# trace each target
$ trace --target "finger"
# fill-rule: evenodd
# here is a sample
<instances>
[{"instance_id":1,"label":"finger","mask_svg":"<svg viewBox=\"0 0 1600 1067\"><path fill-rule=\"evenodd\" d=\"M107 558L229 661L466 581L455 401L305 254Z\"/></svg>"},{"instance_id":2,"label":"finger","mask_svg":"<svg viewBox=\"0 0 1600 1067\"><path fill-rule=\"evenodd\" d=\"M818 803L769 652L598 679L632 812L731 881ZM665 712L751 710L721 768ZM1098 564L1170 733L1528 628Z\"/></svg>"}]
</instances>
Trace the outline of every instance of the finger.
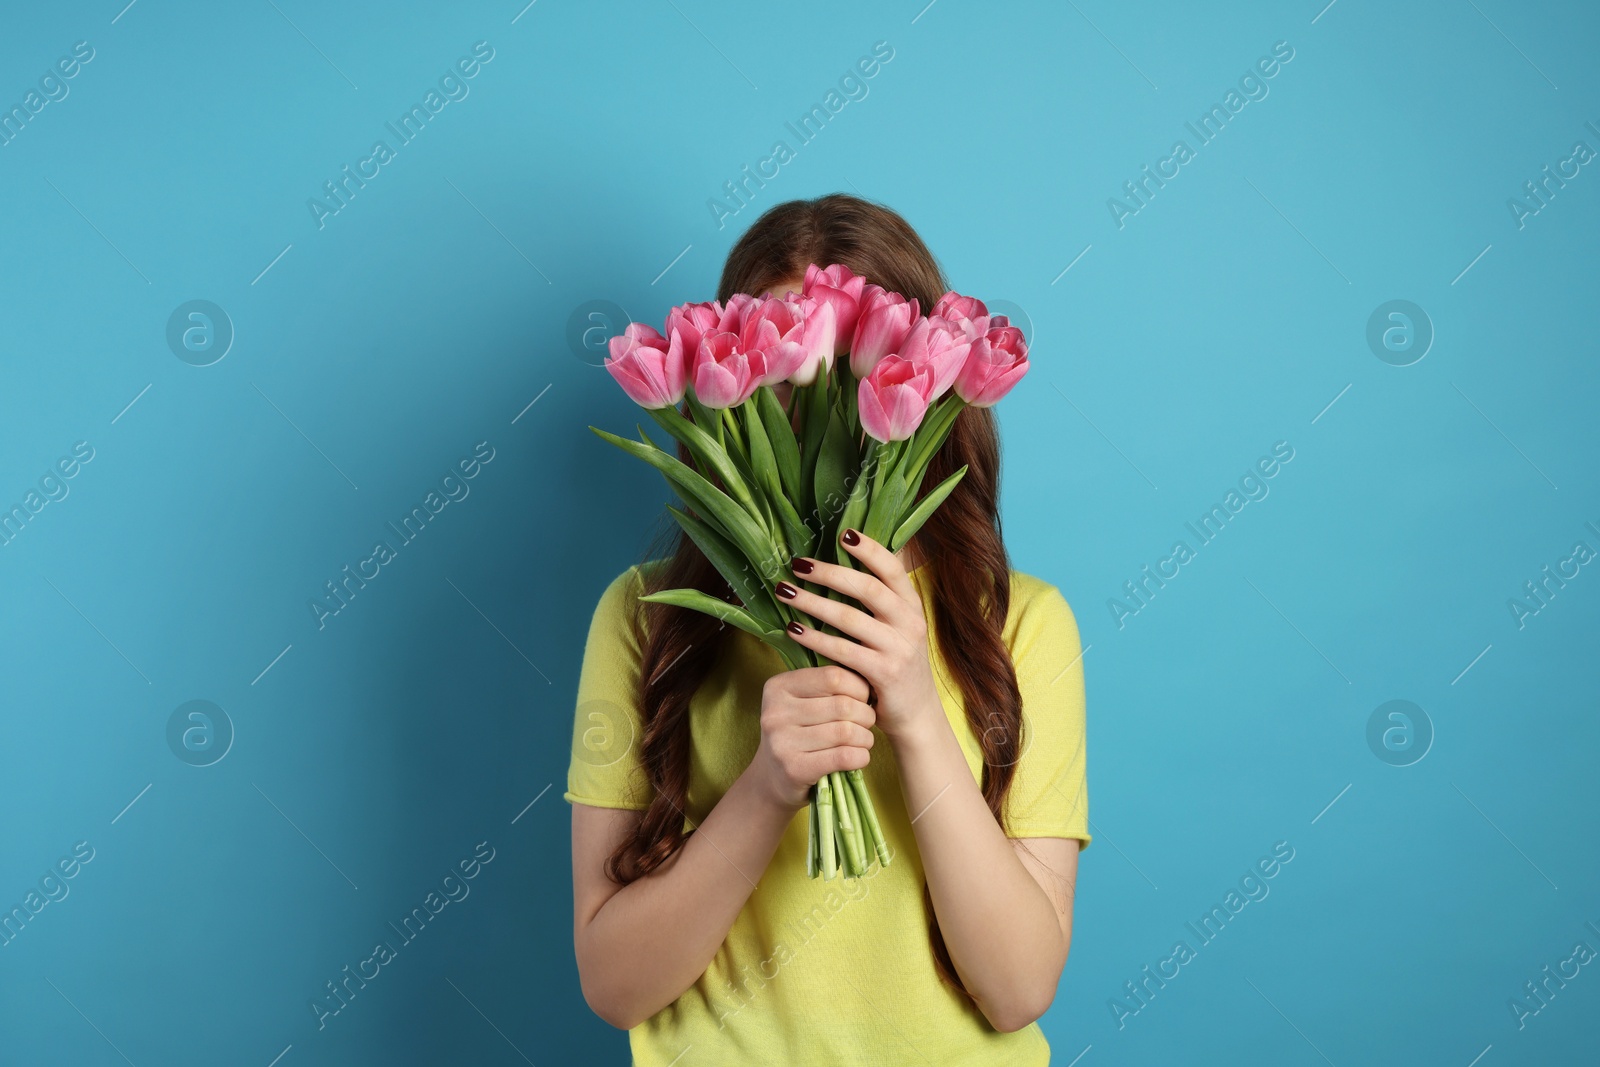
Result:
<instances>
[{"instance_id":1,"label":"finger","mask_svg":"<svg viewBox=\"0 0 1600 1067\"><path fill-rule=\"evenodd\" d=\"M834 695L800 700L795 703L796 710L793 721L802 726L811 726L836 721L849 721L870 729L876 721L876 710L864 701L841 695Z\"/></svg>"},{"instance_id":2,"label":"finger","mask_svg":"<svg viewBox=\"0 0 1600 1067\"><path fill-rule=\"evenodd\" d=\"M841 601L833 600L797 587L786 581L779 581L775 588L777 594L814 619L830 625L862 643L881 650L891 647L896 633L891 626L870 614Z\"/></svg>"},{"instance_id":3,"label":"finger","mask_svg":"<svg viewBox=\"0 0 1600 1067\"><path fill-rule=\"evenodd\" d=\"M873 668L877 661L878 652L849 638L827 634L796 621L789 623L786 629L787 634L798 643L820 653L835 662L855 671L870 682L876 672Z\"/></svg>"},{"instance_id":4,"label":"finger","mask_svg":"<svg viewBox=\"0 0 1600 1067\"><path fill-rule=\"evenodd\" d=\"M801 751L823 751L831 748L844 747L872 748L874 737L870 729L855 722L837 720L799 728L797 742Z\"/></svg>"},{"instance_id":5,"label":"finger","mask_svg":"<svg viewBox=\"0 0 1600 1067\"><path fill-rule=\"evenodd\" d=\"M870 685L861 675L843 666L831 664L826 666L802 668L784 672L779 677L789 683L787 689L790 695L801 698L820 697L840 695L866 702L871 694Z\"/></svg>"},{"instance_id":6,"label":"finger","mask_svg":"<svg viewBox=\"0 0 1600 1067\"><path fill-rule=\"evenodd\" d=\"M835 772L864 769L870 761L870 754L866 748L844 746L804 754L795 762L803 780L814 783L825 775Z\"/></svg>"},{"instance_id":7,"label":"finger","mask_svg":"<svg viewBox=\"0 0 1600 1067\"><path fill-rule=\"evenodd\" d=\"M859 560L890 590L903 600L910 602L920 602L920 598L898 556L886 546L857 530L847 529L840 534L840 542L853 557Z\"/></svg>"},{"instance_id":8,"label":"finger","mask_svg":"<svg viewBox=\"0 0 1600 1067\"><path fill-rule=\"evenodd\" d=\"M826 562L810 557L797 557L791 566L799 576L807 563L811 567L802 574L804 581L841 592L859 601L878 619L894 627L902 619L911 602L897 594L872 573L846 566ZM910 594L920 608L920 599L913 588Z\"/></svg>"}]
</instances>

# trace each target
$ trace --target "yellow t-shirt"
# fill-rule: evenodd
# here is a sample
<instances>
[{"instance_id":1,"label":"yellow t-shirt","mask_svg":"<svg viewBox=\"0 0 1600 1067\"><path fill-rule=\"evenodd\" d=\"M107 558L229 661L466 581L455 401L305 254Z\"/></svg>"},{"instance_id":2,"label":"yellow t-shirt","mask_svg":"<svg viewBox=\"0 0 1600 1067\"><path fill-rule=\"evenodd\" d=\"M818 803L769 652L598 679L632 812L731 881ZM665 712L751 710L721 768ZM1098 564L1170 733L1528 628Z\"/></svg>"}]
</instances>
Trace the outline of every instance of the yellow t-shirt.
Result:
<instances>
[{"instance_id":1,"label":"yellow t-shirt","mask_svg":"<svg viewBox=\"0 0 1600 1067\"><path fill-rule=\"evenodd\" d=\"M873 864L859 880L807 878L808 811L802 807L705 974L672 1004L629 1032L637 1067L860 1064L1045 1065L1050 1048L1036 1022L1012 1034L994 1030L970 999L951 989L936 973L923 894L925 879L891 746L879 731L865 775L891 851L890 867ZM1012 570L1011 606L1003 634L1017 671L1024 717L1023 753L1007 798L1007 833L1013 837L1070 837L1088 846L1083 677L1077 622L1058 588L1040 579ZM610 582L593 614L581 670L566 801L601 807L643 809L651 791L638 760L641 717L638 710L641 649L627 623L643 585L635 565ZM734 629L717 663L691 701L691 769L685 814L697 826L748 765L757 748L763 682L785 668L776 651L749 634ZM930 634L930 657L943 704L977 782L981 780L981 751L965 719L964 702ZM911 572L933 625L926 563Z\"/></svg>"}]
</instances>

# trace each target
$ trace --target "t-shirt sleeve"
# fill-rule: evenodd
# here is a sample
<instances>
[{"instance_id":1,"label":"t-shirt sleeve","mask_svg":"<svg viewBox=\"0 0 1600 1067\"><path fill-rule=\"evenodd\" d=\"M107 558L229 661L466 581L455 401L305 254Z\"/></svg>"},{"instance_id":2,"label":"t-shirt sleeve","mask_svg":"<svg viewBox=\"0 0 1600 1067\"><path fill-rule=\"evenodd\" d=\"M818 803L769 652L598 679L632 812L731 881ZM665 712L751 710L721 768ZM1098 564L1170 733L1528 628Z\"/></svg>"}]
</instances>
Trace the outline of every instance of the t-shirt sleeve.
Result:
<instances>
[{"instance_id":1,"label":"t-shirt sleeve","mask_svg":"<svg viewBox=\"0 0 1600 1067\"><path fill-rule=\"evenodd\" d=\"M642 810L648 806L653 793L638 756L643 723L639 707L641 644L632 624L643 580L636 565L611 580L595 608L586 639L578 687L565 799L569 802L608 808Z\"/></svg>"},{"instance_id":2,"label":"t-shirt sleeve","mask_svg":"<svg viewBox=\"0 0 1600 1067\"><path fill-rule=\"evenodd\" d=\"M1035 588L1021 607L1011 651L1022 699L1023 725L1022 755L1007 800L1007 835L1014 837L1067 837L1079 839L1085 849L1090 842L1086 773L1085 693L1079 630L1067 601L1056 587L1034 579Z\"/></svg>"}]
</instances>

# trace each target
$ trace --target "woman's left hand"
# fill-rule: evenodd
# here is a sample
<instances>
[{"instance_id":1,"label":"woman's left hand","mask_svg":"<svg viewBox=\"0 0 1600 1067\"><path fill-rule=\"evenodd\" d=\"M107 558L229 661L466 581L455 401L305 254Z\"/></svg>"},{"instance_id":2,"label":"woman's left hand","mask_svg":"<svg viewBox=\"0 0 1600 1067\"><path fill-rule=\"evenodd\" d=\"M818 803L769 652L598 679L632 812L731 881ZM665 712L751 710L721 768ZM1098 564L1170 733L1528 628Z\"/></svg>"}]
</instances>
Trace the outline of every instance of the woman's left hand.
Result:
<instances>
[{"instance_id":1,"label":"woman's left hand","mask_svg":"<svg viewBox=\"0 0 1600 1067\"><path fill-rule=\"evenodd\" d=\"M777 593L813 619L837 628L839 636L793 622L787 632L796 642L862 675L872 686L878 724L890 741L945 718L928 655L928 627L921 598L900 560L889 548L856 531L843 531L839 541L867 570L863 571L807 557L795 557L790 568L806 581L849 595L865 607L866 611L783 582L777 584Z\"/></svg>"}]
</instances>

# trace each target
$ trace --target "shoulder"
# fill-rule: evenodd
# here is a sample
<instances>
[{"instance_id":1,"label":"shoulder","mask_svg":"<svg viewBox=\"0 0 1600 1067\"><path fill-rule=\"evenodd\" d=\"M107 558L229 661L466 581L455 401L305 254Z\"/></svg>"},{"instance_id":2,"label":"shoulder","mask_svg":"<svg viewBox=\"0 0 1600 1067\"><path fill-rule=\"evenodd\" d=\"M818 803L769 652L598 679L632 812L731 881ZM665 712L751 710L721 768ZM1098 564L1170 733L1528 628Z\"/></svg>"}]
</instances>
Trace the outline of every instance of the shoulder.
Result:
<instances>
[{"instance_id":1,"label":"shoulder","mask_svg":"<svg viewBox=\"0 0 1600 1067\"><path fill-rule=\"evenodd\" d=\"M633 564L609 580L600 597L600 604L618 604L637 597L642 590L643 573L639 564Z\"/></svg>"},{"instance_id":2,"label":"shoulder","mask_svg":"<svg viewBox=\"0 0 1600 1067\"><path fill-rule=\"evenodd\" d=\"M1066 612L1069 616L1072 610L1058 587L1042 578L1013 569L1010 574L1011 599L1010 614L1014 620L1026 615L1050 612Z\"/></svg>"},{"instance_id":3,"label":"shoulder","mask_svg":"<svg viewBox=\"0 0 1600 1067\"><path fill-rule=\"evenodd\" d=\"M1012 569L1010 587L1011 600L1004 632L1005 641L1014 652L1020 652L1037 643L1078 645L1079 633L1074 614L1065 597L1057 586L1039 577Z\"/></svg>"},{"instance_id":4,"label":"shoulder","mask_svg":"<svg viewBox=\"0 0 1600 1067\"><path fill-rule=\"evenodd\" d=\"M638 565L632 565L609 580L600 594L594 610L595 618L621 616L632 610L636 604L639 593L640 577Z\"/></svg>"},{"instance_id":5,"label":"shoulder","mask_svg":"<svg viewBox=\"0 0 1600 1067\"><path fill-rule=\"evenodd\" d=\"M610 579L600 594L594 610L595 623L608 623L614 625L637 620L641 625L643 621L639 597L647 592L651 580L667 561L663 559L653 559L640 564L633 564Z\"/></svg>"},{"instance_id":6,"label":"shoulder","mask_svg":"<svg viewBox=\"0 0 1600 1067\"><path fill-rule=\"evenodd\" d=\"M610 579L600 595L599 602L601 607L621 608L635 605L639 596L646 592L647 584L667 561L663 559L653 559L643 563L631 565Z\"/></svg>"}]
</instances>

